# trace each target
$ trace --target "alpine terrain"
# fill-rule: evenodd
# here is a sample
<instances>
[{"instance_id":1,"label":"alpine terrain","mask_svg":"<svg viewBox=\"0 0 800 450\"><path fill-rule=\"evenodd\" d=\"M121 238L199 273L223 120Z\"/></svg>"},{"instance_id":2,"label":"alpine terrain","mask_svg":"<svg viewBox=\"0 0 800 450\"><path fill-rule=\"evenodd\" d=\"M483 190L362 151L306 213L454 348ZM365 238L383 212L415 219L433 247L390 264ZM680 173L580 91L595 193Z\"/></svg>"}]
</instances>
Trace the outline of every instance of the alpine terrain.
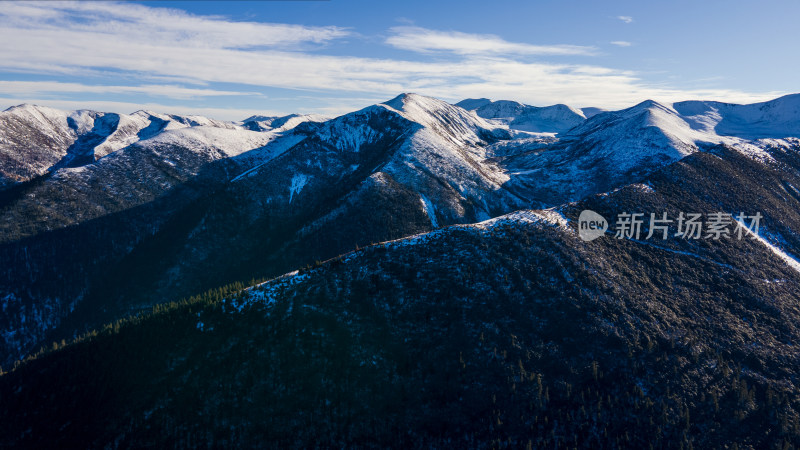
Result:
<instances>
[{"instance_id":1,"label":"alpine terrain","mask_svg":"<svg viewBox=\"0 0 800 450\"><path fill-rule=\"evenodd\" d=\"M61 110L25 104L0 112L0 448L220 447L495 448L795 448L800 440L800 93L749 105L690 100L666 105L651 100L617 111L557 105L538 107L507 100L469 99L454 104L417 94L405 94L332 119L317 115L255 116L236 122L144 111L129 114Z\"/></svg>"}]
</instances>

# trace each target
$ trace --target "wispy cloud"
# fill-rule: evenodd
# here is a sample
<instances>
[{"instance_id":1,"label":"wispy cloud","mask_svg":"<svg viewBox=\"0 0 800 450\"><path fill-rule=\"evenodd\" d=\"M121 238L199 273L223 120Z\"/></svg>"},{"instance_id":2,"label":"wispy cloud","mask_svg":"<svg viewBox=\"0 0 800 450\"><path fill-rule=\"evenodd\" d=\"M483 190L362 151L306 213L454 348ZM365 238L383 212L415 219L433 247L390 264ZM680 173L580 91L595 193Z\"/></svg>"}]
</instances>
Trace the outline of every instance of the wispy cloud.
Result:
<instances>
[{"instance_id":1,"label":"wispy cloud","mask_svg":"<svg viewBox=\"0 0 800 450\"><path fill-rule=\"evenodd\" d=\"M390 28L391 35L385 42L397 48L419 52L450 52L463 55L490 55L494 54L503 55L515 54L522 55L590 55L596 51L593 47L570 45L537 45L522 43L508 42L495 35L481 34L472 34L454 31L445 32L410 26L403 26Z\"/></svg>"},{"instance_id":2,"label":"wispy cloud","mask_svg":"<svg viewBox=\"0 0 800 450\"><path fill-rule=\"evenodd\" d=\"M337 27L319 27L232 21L223 17L195 16L176 10L123 3L5 3L0 13L0 41L14 45L0 45L0 72L33 75L58 81L7 81L0 85L0 94L12 100L10 104L43 100L54 106L84 93L98 96L125 93L141 96L142 103L162 105L167 98L194 100L168 109L186 108L183 113L220 112L218 108L207 108L198 100L245 94L268 88L303 90L342 97L388 99L400 92L416 92L449 100L478 96L514 99L540 105L565 102L578 106L624 107L648 98L665 101L705 98L736 102L765 100L775 93L754 94L727 90L683 90L644 82L636 73L598 65L596 56L586 60L595 64L565 64L563 60L578 61L596 51L592 46L540 45L507 41L497 36L433 30L410 26L392 27L384 44L415 52L406 59L348 57L337 47L337 55L326 54L326 50L354 32ZM346 112L321 98L316 104L319 113ZM81 83L65 82L64 74L81 75ZM242 112L232 100L232 111ZM342 102L342 108L351 106L351 102ZM217 115L223 119L234 113ZM303 112L314 112L305 106Z\"/></svg>"},{"instance_id":3,"label":"wispy cloud","mask_svg":"<svg viewBox=\"0 0 800 450\"><path fill-rule=\"evenodd\" d=\"M609 42L613 45L621 47L629 47L633 44L631 42L625 41L611 41L613 42Z\"/></svg>"},{"instance_id":4,"label":"wispy cloud","mask_svg":"<svg viewBox=\"0 0 800 450\"><path fill-rule=\"evenodd\" d=\"M8 95L12 96L69 93L129 94L142 94L177 99L187 99L201 97L261 95L255 92L247 92L189 88L173 85L137 85L133 86L119 85L90 85L78 83L71 83L52 81L0 81L0 95Z\"/></svg>"},{"instance_id":5,"label":"wispy cloud","mask_svg":"<svg viewBox=\"0 0 800 450\"><path fill-rule=\"evenodd\" d=\"M114 2L51 2L39 3L5 2L0 14L4 21L3 30L23 32L34 31L48 34L73 35L98 38L97 46L125 43L132 44L140 41L161 42L176 46L211 49L236 48L283 47L306 43L320 44L350 35L350 31L340 27L310 27L298 25L232 21L216 16L197 16L178 10Z\"/></svg>"},{"instance_id":6,"label":"wispy cloud","mask_svg":"<svg viewBox=\"0 0 800 450\"><path fill-rule=\"evenodd\" d=\"M617 16L617 18L627 24L631 23L634 21L633 17L629 16L619 15L621 16Z\"/></svg>"}]
</instances>

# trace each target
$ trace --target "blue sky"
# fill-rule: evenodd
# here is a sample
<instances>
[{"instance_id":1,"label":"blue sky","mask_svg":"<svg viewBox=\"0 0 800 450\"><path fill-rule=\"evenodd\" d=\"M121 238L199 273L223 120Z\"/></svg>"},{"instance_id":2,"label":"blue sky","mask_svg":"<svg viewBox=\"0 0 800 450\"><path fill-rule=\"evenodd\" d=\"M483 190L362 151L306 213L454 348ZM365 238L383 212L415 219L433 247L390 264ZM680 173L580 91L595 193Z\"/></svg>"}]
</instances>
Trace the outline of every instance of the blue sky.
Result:
<instances>
[{"instance_id":1,"label":"blue sky","mask_svg":"<svg viewBox=\"0 0 800 450\"><path fill-rule=\"evenodd\" d=\"M66 109L82 108L121 112L149 109L170 113L199 114L232 121L254 114L316 113L336 115L391 98L401 92L415 92L453 101L469 97L516 100L539 106L561 103L617 109L651 98L663 102L704 98L748 104L798 91L800 35L795 22L800 15L800 3L795 0L773 1L518 1L327 1L216 1L78 2L0 2L0 108L26 102Z\"/></svg>"}]
</instances>

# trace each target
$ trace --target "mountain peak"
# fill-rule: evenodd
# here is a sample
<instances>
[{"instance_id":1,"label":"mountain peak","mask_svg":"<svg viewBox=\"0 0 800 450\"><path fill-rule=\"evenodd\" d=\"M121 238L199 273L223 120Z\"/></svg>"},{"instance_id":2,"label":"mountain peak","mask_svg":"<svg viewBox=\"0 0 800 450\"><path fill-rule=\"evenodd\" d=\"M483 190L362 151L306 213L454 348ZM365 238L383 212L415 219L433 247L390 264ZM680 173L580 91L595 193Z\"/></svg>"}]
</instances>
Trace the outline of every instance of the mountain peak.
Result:
<instances>
[{"instance_id":1,"label":"mountain peak","mask_svg":"<svg viewBox=\"0 0 800 450\"><path fill-rule=\"evenodd\" d=\"M467 110L474 110L486 105L487 104L491 103L491 100L487 98L479 98L475 99L469 98L471 99L466 99L454 104L458 106Z\"/></svg>"},{"instance_id":2,"label":"mountain peak","mask_svg":"<svg viewBox=\"0 0 800 450\"><path fill-rule=\"evenodd\" d=\"M5 112L11 112L20 109L27 109L34 108L37 106L32 104L26 103L22 103L24 104L15 105L11 106L4 110L2 111Z\"/></svg>"},{"instance_id":3,"label":"mountain peak","mask_svg":"<svg viewBox=\"0 0 800 450\"><path fill-rule=\"evenodd\" d=\"M53 115L63 115L67 114L64 111L49 107L28 103L24 103L18 105L12 106L4 110L3 112L20 114L21 113L27 113Z\"/></svg>"},{"instance_id":4,"label":"mountain peak","mask_svg":"<svg viewBox=\"0 0 800 450\"><path fill-rule=\"evenodd\" d=\"M407 105L414 104L425 104L429 105L434 104L443 104L444 102L435 98L421 95L414 93L403 93L384 103L383 104L391 107L397 110L401 111L405 110Z\"/></svg>"},{"instance_id":5,"label":"mountain peak","mask_svg":"<svg viewBox=\"0 0 800 450\"><path fill-rule=\"evenodd\" d=\"M458 103L457 105L474 111L477 115L486 119L498 120L506 124L512 129L534 133L543 133L554 134L564 132L582 123L586 118L583 112L564 104L559 104L543 107L537 107L510 100L489 101L488 99L469 99Z\"/></svg>"},{"instance_id":6,"label":"mountain peak","mask_svg":"<svg viewBox=\"0 0 800 450\"><path fill-rule=\"evenodd\" d=\"M441 100L413 93L405 93L381 104L398 112L407 119L425 126L432 126L443 121L453 128L461 128L462 130L491 129L497 128L497 126L487 122L475 114Z\"/></svg>"},{"instance_id":7,"label":"mountain peak","mask_svg":"<svg viewBox=\"0 0 800 450\"><path fill-rule=\"evenodd\" d=\"M329 117L316 114L297 114L295 113L283 116L271 116L255 115L237 123L247 129L254 131L285 131L292 129L305 122L313 122L317 123L329 121Z\"/></svg>"},{"instance_id":8,"label":"mountain peak","mask_svg":"<svg viewBox=\"0 0 800 450\"><path fill-rule=\"evenodd\" d=\"M800 135L800 94L790 94L765 102L742 105L712 101L686 101L674 103L673 107L694 129L725 136L735 136L748 139L771 138L782 138Z\"/></svg>"},{"instance_id":9,"label":"mountain peak","mask_svg":"<svg viewBox=\"0 0 800 450\"><path fill-rule=\"evenodd\" d=\"M656 101L651 99L648 99L622 111L636 111L653 108L658 108L668 110L669 108L662 104Z\"/></svg>"}]
</instances>

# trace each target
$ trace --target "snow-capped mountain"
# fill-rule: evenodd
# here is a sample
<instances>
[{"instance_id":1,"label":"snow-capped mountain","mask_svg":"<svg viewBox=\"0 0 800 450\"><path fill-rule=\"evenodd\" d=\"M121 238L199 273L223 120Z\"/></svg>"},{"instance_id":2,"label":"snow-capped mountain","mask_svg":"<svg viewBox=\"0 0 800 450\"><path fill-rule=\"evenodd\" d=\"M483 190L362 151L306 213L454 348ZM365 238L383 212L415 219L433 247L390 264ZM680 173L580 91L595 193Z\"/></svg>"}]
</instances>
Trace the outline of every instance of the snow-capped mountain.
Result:
<instances>
[{"instance_id":1,"label":"snow-capped mountain","mask_svg":"<svg viewBox=\"0 0 800 450\"><path fill-rule=\"evenodd\" d=\"M639 182L545 210L521 210L479 223L457 225L364 247L326 261L300 266L268 281L218 288L184 302L161 306L38 356L0 378L0 418L8 431L0 433L0 445L11 447L88 446L121 442L129 446L230 443L257 447L267 441L285 446L362 446L364 442L393 448L480 447L493 441L512 447L602 447L612 442L623 448L670 447L683 441L699 448L796 446L800 444L798 387L794 381L800 366L799 272L791 257L800 249L800 199L788 195L789 186L800 186L800 149L764 148L773 160L757 158L725 145L715 143L649 173L647 186ZM622 212L722 211L761 211L763 239L644 239L615 239L611 232L590 243L579 238L578 217L587 208L609 219ZM378 107L336 122L345 139L307 135L305 151L320 145L331 153L359 154L376 152L382 136L390 151L399 110ZM313 180L294 179L275 203L308 204ZM381 226L368 220L386 206L375 195L366 214L350 211L351 230ZM658 116L651 123L664 127L673 120L655 104L622 114L622 124L642 114ZM279 164L241 181L255 188L257 179L278 175ZM230 267L231 260L217 258L205 277ZM262 235L273 235L271 212L256 229ZM217 214L231 213L221 204L239 199L230 191L219 199ZM216 245L237 245L242 234L225 236ZM356 125L358 116L374 126L371 133ZM210 213L191 230L209 226ZM174 271L172 282L189 281ZM226 230L235 232L238 216Z\"/></svg>"},{"instance_id":2,"label":"snow-capped mountain","mask_svg":"<svg viewBox=\"0 0 800 450\"><path fill-rule=\"evenodd\" d=\"M68 114L55 109L30 105L21 105L6 110L0 113L0 188L22 181L26 181L42 174L66 156L67 150L78 136L67 121Z\"/></svg>"},{"instance_id":3,"label":"snow-capped mountain","mask_svg":"<svg viewBox=\"0 0 800 450\"><path fill-rule=\"evenodd\" d=\"M309 193L316 189L329 190L329 185L345 176L356 173L379 179L388 177L417 194L422 206L428 198L437 212L429 211L433 222L437 222L436 213L441 216L440 223L446 224L490 216L493 212L485 204L488 200L498 211L513 198L506 193L491 199L484 197L500 191L500 187L507 179L500 169L487 160L484 148L488 143L510 138L508 131L502 126L487 121L471 113L442 101L413 94L404 94L387 102L345 115L313 127L301 127L292 134L304 140L285 152L278 161L248 171L246 177L250 180L264 179L265 173L273 173L268 182L276 184L274 194L268 196L260 195L261 201L282 202L295 208L301 196L318 197ZM297 176L304 179L302 196L297 189L287 188Z\"/></svg>"},{"instance_id":4,"label":"snow-capped mountain","mask_svg":"<svg viewBox=\"0 0 800 450\"><path fill-rule=\"evenodd\" d=\"M46 107L26 104L10 108L0 113L0 180L0 187L26 181L63 167L77 167L87 164L141 140L145 140L165 131L201 126L225 129L239 129L234 124L196 116L167 115L148 111L138 111L130 115L100 112L88 110L64 111Z\"/></svg>"},{"instance_id":5,"label":"snow-capped mountain","mask_svg":"<svg viewBox=\"0 0 800 450\"><path fill-rule=\"evenodd\" d=\"M734 136L746 139L760 139L796 137L800 134L800 94L793 94L766 102L746 105L740 105L709 101L687 101L675 103L673 107L693 129L706 133L711 133L723 136Z\"/></svg>"},{"instance_id":6,"label":"snow-capped mountain","mask_svg":"<svg viewBox=\"0 0 800 450\"><path fill-rule=\"evenodd\" d=\"M601 113L565 133L562 138L562 142L591 148L592 158L602 159L611 167L618 167L621 173L643 164L652 164L653 159L677 160L697 150L695 143L698 137L687 123L672 109L653 101L645 101L633 107L617 112Z\"/></svg>"},{"instance_id":7,"label":"snow-capped mountain","mask_svg":"<svg viewBox=\"0 0 800 450\"><path fill-rule=\"evenodd\" d=\"M331 119L329 117L316 114L291 114L284 116L264 116L258 115L249 117L241 122L241 126L250 130L257 131L286 131L291 129L304 122L324 122Z\"/></svg>"},{"instance_id":8,"label":"snow-capped mountain","mask_svg":"<svg viewBox=\"0 0 800 450\"><path fill-rule=\"evenodd\" d=\"M279 267L290 261L298 265L330 257L356 245L408 235L446 225L486 219L500 212L516 209L522 205L521 200L501 187L507 180L501 169L486 159L485 146L510 136L505 128L445 102L412 94L404 94L394 99L318 124L302 124L260 150L276 156L255 162L243 163L254 152L249 152L232 159L242 167L241 173L232 178L219 202L213 201L208 212L175 261L172 273L199 273L198 268L215 266L220 260L243 259L246 254L260 261L260 267ZM233 244L220 238L224 235L238 237Z\"/></svg>"},{"instance_id":9,"label":"snow-capped mountain","mask_svg":"<svg viewBox=\"0 0 800 450\"><path fill-rule=\"evenodd\" d=\"M581 108L581 111L587 119L592 117L598 114L603 112L607 112L607 110L602 108L592 107L583 107L585 108Z\"/></svg>"},{"instance_id":10,"label":"snow-capped mountain","mask_svg":"<svg viewBox=\"0 0 800 450\"><path fill-rule=\"evenodd\" d=\"M81 156L85 157L83 164L57 163L50 167L54 170L48 178L30 186L20 186L17 193L7 200L13 207L2 210L2 243L44 230L52 230L130 208L153 200L197 175L212 162L238 155L244 152L262 147L275 138L275 134L255 132L232 126L220 127L220 123L211 122L207 125L188 125L172 120L163 119L151 113L137 113L130 116L93 114L91 129L75 140L62 160L74 161ZM114 151L94 162L100 149ZM105 127L110 116L117 126ZM31 226L20 229L19 223L30 222ZM85 148L89 153L82 153Z\"/></svg>"},{"instance_id":11,"label":"snow-capped mountain","mask_svg":"<svg viewBox=\"0 0 800 450\"><path fill-rule=\"evenodd\" d=\"M27 106L20 109L1 133L21 139L29 131L52 158L36 167L50 176L0 191L3 238L0 259L6 269L0 282L0 298L6 298L2 329L7 338L4 355L24 355L49 336L68 334L163 300L179 297L236 280L274 275L366 245L458 224L480 222L522 209L552 207L648 180L651 175L698 152L725 147L760 163L773 164L776 152L794 151L798 145L793 95L760 105L723 105L704 101L665 105L649 101L621 111L599 112L586 120L582 112L562 105L544 108L482 99L460 103L472 110L415 94L404 95L330 120L314 116L253 117L236 124L192 116L175 116L142 111L129 115L81 111L69 113ZM731 124L753 119L758 131L772 123L771 131L754 135L736 134ZM551 127L545 135L514 129L526 120ZM71 278L70 290L44 282L64 276ZM160 262L140 271L137 264L148 259ZM17 147L20 153L37 154L36 149ZM794 192L792 183L783 187L786 196ZM69 155L87 158L60 163ZM53 243L87 242L80 246Z\"/></svg>"},{"instance_id":12,"label":"snow-capped mountain","mask_svg":"<svg viewBox=\"0 0 800 450\"><path fill-rule=\"evenodd\" d=\"M734 435L746 447L800 444L798 391L793 380L800 367L797 301L800 282L800 95L752 105L691 101L669 105L648 101L620 111L577 110L561 105L544 108L478 98L453 105L424 95L406 94L330 120L314 116L252 117L238 123L142 111L127 115L87 111L65 112L25 104L0 114L0 168L6 184L0 187L0 358L3 368L46 345L52 349L0 376L0 420L13 432L0 432L0 446L45 447L40 436L59 436L64 445L137 446L280 442L289 446L381 444L472 447L486 441L514 447L562 445L567 435L593 446L613 441L636 447L669 445L690 438L700 447L726 447ZM613 221L618 213L741 212L763 216L758 240L616 239L609 233L590 243L580 239L576 221L585 208ZM64 349L52 344L113 323ZM251 417L270 417L270 436ZM419 432L396 438L396 423ZM77 430L92 439L73 443Z\"/></svg>"},{"instance_id":13,"label":"snow-capped mountain","mask_svg":"<svg viewBox=\"0 0 800 450\"><path fill-rule=\"evenodd\" d=\"M498 156L498 164L506 170L510 177L510 185L518 188L518 192L534 204L545 207L579 199L593 193L604 192L637 179L646 179L648 174L706 147L723 144L753 158L770 159L764 148L772 146L791 148L796 146L797 139L787 137L800 135L791 113L783 115L773 111L792 111L792 96L763 104L721 106L706 102L685 102L673 105L664 105L649 100L623 110L598 113L572 129L558 135L557 140L519 139L519 150L515 149L516 141L497 144L490 150ZM753 120L752 132L740 132L747 128L742 121L746 111L759 111L748 116ZM737 113L729 113L726 122L717 112L720 108ZM735 120L740 124L739 132L727 124ZM774 139L760 139L769 136Z\"/></svg>"},{"instance_id":14,"label":"snow-capped mountain","mask_svg":"<svg viewBox=\"0 0 800 450\"><path fill-rule=\"evenodd\" d=\"M497 120L507 125L511 129L535 133L542 133L555 134L564 132L582 123L587 118L582 111L563 104L559 104L545 107L536 107L513 101L503 100L493 102L487 99L467 99L455 104L467 110L474 110L480 117Z\"/></svg>"}]
</instances>

